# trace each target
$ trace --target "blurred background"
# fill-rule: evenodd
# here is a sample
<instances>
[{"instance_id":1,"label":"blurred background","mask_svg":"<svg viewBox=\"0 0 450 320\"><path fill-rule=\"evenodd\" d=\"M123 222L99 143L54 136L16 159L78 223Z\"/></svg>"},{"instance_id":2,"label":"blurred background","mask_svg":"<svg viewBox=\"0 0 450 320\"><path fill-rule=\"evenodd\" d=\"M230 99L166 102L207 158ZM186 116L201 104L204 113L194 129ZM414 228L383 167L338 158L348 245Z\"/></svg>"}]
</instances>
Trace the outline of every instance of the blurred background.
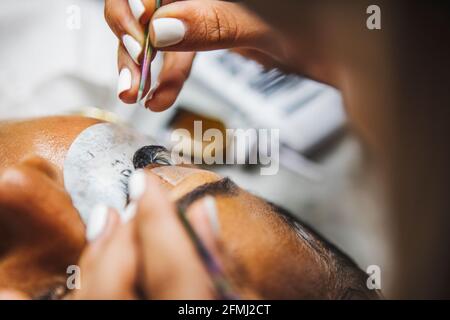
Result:
<instances>
[{"instance_id":1,"label":"blurred background","mask_svg":"<svg viewBox=\"0 0 450 320\"><path fill-rule=\"evenodd\" d=\"M280 128L280 172L273 176L261 176L259 169L254 166L217 166L208 168L231 178L242 187L260 196L287 208L349 254L364 270L370 265L377 265L388 271L389 253L383 241L387 238L388 231L383 219L380 194L369 159L356 138L348 132L340 94L332 88L305 78L283 74L276 70L265 70L257 64L227 51L198 54L191 76L174 107L163 113L153 113L138 105L124 105L116 96L118 72L116 62L117 40L106 24L103 15L103 0L1 0L0 5L0 120L63 114L81 114L124 123L155 138L162 144L170 147L170 132L177 128L192 129L193 120L203 120L203 124L223 131L227 128ZM249 156L257 150L257 141L248 141ZM154 63L153 74L156 78L161 59L159 55Z\"/></svg>"}]
</instances>

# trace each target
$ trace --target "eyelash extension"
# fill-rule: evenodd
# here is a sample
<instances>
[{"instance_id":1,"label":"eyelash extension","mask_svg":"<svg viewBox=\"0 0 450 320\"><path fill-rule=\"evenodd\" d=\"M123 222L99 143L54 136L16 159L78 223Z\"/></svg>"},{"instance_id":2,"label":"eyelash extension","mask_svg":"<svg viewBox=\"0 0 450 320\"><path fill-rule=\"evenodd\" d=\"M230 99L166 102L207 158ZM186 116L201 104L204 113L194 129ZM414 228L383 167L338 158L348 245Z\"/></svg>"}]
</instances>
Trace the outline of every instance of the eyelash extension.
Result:
<instances>
[{"instance_id":1,"label":"eyelash extension","mask_svg":"<svg viewBox=\"0 0 450 320\"><path fill-rule=\"evenodd\" d=\"M126 204L128 205L130 201L129 196L129 189L128 187L129 179L122 178L119 180L120 186L121 184L121 189L124 194L126 197Z\"/></svg>"},{"instance_id":2,"label":"eyelash extension","mask_svg":"<svg viewBox=\"0 0 450 320\"><path fill-rule=\"evenodd\" d=\"M119 184L120 182L121 189L126 197L126 202L128 205L129 201L129 189L128 185L129 183L129 179L132 173L132 171L128 169L126 169L121 172L121 177L119 180Z\"/></svg>"},{"instance_id":3,"label":"eyelash extension","mask_svg":"<svg viewBox=\"0 0 450 320\"><path fill-rule=\"evenodd\" d=\"M149 165L153 164L164 165L172 165L169 151L165 147L152 145L150 146L145 146L137 150L133 157L133 165L136 169L140 169L144 168ZM129 196L129 190L128 186L130 177L133 171L127 169L121 172L121 178L119 179L120 187L123 193L126 197L126 201L127 205L130 201Z\"/></svg>"},{"instance_id":4,"label":"eyelash extension","mask_svg":"<svg viewBox=\"0 0 450 320\"><path fill-rule=\"evenodd\" d=\"M150 146L145 146L137 150L133 157L133 164L136 169L140 169L144 168L149 165L153 164L166 165L174 165L171 159L170 152L163 146L152 145Z\"/></svg>"}]
</instances>

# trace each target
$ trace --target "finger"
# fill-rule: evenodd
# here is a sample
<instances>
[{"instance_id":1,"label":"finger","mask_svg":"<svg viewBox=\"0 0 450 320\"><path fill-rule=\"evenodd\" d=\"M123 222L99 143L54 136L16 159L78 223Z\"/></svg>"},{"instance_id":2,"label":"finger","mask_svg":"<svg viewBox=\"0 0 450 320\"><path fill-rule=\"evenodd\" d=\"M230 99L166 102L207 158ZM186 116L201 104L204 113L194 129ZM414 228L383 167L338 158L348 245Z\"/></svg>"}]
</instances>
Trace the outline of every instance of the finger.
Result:
<instances>
[{"instance_id":1,"label":"finger","mask_svg":"<svg viewBox=\"0 0 450 320\"><path fill-rule=\"evenodd\" d=\"M213 298L213 292L211 282L197 254L195 249L177 215L175 207L168 199L168 195L161 189L158 179L150 174L143 171L137 171L130 180L130 195L134 201L138 201L138 208L135 223L137 229L138 247L142 259L144 279L144 290L152 299L206 299Z\"/></svg>"},{"instance_id":2,"label":"finger","mask_svg":"<svg viewBox=\"0 0 450 320\"><path fill-rule=\"evenodd\" d=\"M190 73L195 53L191 52L169 52L164 54L164 62L157 82L152 92L147 99L145 105L153 111L158 112L165 110L174 104Z\"/></svg>"},{"instance_id":3,"label":"finger","mask_svg":"<svg viewBox=\"0 0 450 320\"><path fill-rule=\"evenodd\" d=\"M97 205L94 209L88 219L86 235L87 240L93 244L91 247L98 247L100 246L109 239L113 231L117 226L119 222L118 215L115 211L103 205Z\"/></svg>"},{"instance_id":4,"label":"finger","mask_svg":"<svg viewBox=\"0 0 450 320\"><path fill-rule=\"evenodd\" d=\"M121 41L119 48L118 60L119 68L118 97L125 103L136 103L141 75L141 69L136 67L135 59L133 59L129 52ZM138 22L141 18L141 23L147 23L154 12L156 1L154 0L127 0L132 13ZM151 79L147 80L145 86L143 96L146 96L150 88ZM165 0L163 4L169 3L174 1L169 1Z\"/></svg>"},{"instance_id":5,"label":"finger","mask_svg":"<svg viewBox=\"0 0 450 320\"><path fill-rule=\"evenodd\" d=\"M136 19L138 21L142 24L148 23L154 13L156 9L156 0L128 0L130 8L132 13ZM175 2L175 0L162 0L161 3L162 6L166 5L170 3Z\"/></svg>"},{"instance_id":6,"label":"finger","mask_svg":"<svg viewBox=\"0 0 450 320\"><path fill-rule=\"evenodd\" d=\"M220 248L218 244L219 240L220 226L216 203L214 198L210 196L206 196L206 197L192 204L186 213L188 220L199 237L209 252L215 257L216 261L220 260L219 254Z\"/></svg>"},{"instance_id":7,"label":"finger","mask_svg":"<svg viewBox=\"0 0 450 320\"><path fill-rule=\"evenodd\" d=\"M144 40L144 29L134 17L132 13L127 0L105 0L105 17L108 24L112 30L123 44L127 50L128 53L135 63L139 63L142 55L142 51Z\"/></svg>"},{"instance_id":8,"label":"finger","mask_svg":"<svg viewBox=\"0 0 450 320\"><path fill-rule=\"evenodd\" d=\"M249 47L260 48L267 47L273 37L272 29L256 15L241 5L222 1L211 1L193 0L172 3L159 9L152 18L150 29L151 40L154 47L168 51L198 51L211 50L235 47Z\"/></svg>"},{"instance_id":9,"label":"finger","mask_svg":"<svg viewBox=\"0 0 450 320\"><path fill-rule=\"evenodd\" d=\"M98 216L93 220L89 219L88 225L88 229L94 229L99 230L97 236L92 240L83 253L80 263L82 278L81 289L74 294L73 299L128 299L135 298L136 260L136 256L135 243L133 233L133 226L128 224L124 225L120 223L120 218L115 210L98 209L91 214ZM98 224L104 226L99 228Z\"/></svg>"},{"instance_id":10,"label":"finger","mask_svg":"<svg viewBox=\"0 0 450 320\"><path fill-rule=\"evenodd\" d=\"M123 45L124 44L120 44L118 50L118 63L119 75L117 91L118 96L123 102L131 104L136 103L139 86L141 75L140 69L133 61Z\"/></svg>"}]
</instances>

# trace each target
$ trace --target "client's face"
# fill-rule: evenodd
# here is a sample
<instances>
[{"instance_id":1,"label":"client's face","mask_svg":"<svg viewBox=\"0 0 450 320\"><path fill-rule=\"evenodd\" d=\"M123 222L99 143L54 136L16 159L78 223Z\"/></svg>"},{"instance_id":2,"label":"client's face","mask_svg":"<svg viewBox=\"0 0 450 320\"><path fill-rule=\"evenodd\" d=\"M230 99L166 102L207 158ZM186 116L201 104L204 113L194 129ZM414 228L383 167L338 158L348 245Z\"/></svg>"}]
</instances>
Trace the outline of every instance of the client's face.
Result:
<instances>
[{"instance_id":1,"label":"client's face","mask_svg":"<svg viewBox=\"0 0 450 320\"><path fill-rule=\"evenodd\" d=\"M64 188L62 174L64 159L73 141L82 131L99 121L77 117L54 117L21 122L0 123L0 151L3 156L0 163L0 288L13 288L25 291L35 297L53 295L65 285L67 266L76 264L85 243L85 232L84 225ZM280 209L241 189L228 180L206 170L175 166L147 167L159 178L162 184L179 207L186 209L207 194L216 198L221 228L220 238L225 248L222 259L227 272L235 283L239 284L238 291L264 298L328 298L371 297L364 287L366 277L346 257Z\"/></svg>"}]
</instances>

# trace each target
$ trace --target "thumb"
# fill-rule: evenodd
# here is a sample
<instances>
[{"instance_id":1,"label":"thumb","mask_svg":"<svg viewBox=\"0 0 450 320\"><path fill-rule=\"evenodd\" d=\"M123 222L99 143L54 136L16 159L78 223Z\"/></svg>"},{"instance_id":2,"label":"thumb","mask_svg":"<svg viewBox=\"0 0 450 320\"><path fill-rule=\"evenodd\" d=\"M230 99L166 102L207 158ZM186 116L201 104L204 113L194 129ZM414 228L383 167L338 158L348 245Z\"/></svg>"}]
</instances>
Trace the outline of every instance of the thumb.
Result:
<instances>
[{"instance_id":1,"label":"thumb","mask_svg":"<svg viewBox=\"0 0 450 320\"><path fill-rule=\"evenodd\" d=\"M239 47L246 47L260 49L266 47L273 37L273 33L270 27L257 16L240 4L218 1L191 0L187 1L175 2L162 7L154 14L150 26L150 34L153 47L167 51L203 51Z\"/></svg>"}]
</instances>

